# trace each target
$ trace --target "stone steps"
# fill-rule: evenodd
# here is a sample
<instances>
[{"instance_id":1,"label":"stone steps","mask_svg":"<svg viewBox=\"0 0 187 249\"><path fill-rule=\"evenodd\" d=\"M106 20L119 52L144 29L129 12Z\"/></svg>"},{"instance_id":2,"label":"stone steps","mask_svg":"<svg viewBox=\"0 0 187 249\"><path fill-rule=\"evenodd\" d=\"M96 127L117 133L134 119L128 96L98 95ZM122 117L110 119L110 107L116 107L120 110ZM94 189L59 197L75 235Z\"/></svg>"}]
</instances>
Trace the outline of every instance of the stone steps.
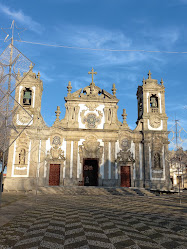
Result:
<instances>
[{"instance_id":1,"label":"stone steps","mask_svg":"<svg viewBox=\"0 0 187 249\"><path fill-rule=\"evenodd\" d=\"M123 188L117 187L119 188L109 187L94 187L76 186L73 187L69 186L55 186L53 187L39 187L38 190L38 194L41 195L51 194L60 195L93 195L93 196L97 195L101 196L103 195L108 196L112 195L117 196L148 196L150 197L155 196L155 195L147 190L138 188ZM35 192L34 190L33 193Z\"/></svg>"}]
</instances>

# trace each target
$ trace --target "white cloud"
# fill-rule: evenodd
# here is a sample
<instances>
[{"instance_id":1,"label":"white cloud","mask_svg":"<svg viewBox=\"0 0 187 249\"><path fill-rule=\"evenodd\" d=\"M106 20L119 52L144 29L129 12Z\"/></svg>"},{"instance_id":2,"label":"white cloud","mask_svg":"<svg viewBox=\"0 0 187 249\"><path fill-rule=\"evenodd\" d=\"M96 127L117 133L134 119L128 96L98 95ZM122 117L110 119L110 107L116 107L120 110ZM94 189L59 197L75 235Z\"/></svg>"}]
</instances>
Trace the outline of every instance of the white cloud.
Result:
<instances>
[{"instance_id":1,"label":"white cloud","mask_svg":"<svg viewBox=\"0 0 187 249\"><path fill-rule=\"evenodd\" d=\"M180 37L180 30L178 27L172 26L173 27L168 26L167 27L151 29L148 32L148 27L145 31L145 29L142 31L140 33L141 37L143 34L144 38L148 41L147 45L145 42L145 44L148 50L156 48L155 47L159 48L156 50L169 50L173 48L173 47L179 39ZM149 43L151 42L150 49L149 47Z\"/></svg>"},{"instance_id":2,"label":"white cloud","mask_svg":"<svg viewBox=\"0 0 187 249\"><path fill-rule=\"evenodd\" d=\"M43 32L43 27L38 22L34 21L31 17L24 14L22 10L18 10L18 11L11 9L9 7L2 4L0 4L0 12L4 13L7 16L11 19L12 19L24 25L31 30L37 33L39 33Z\"/></svg>"},{"instance_id":3,"label":"white cloud","mask_svg":"<svg viewBox=\"0 0 187 249\"><path fill-rule=\"evenodd\" d=\"M41 79L42 81L46 83L47 81L49 83L55 81L55 79L50 77L50 76L43 71L40 71ZM37 75L39 73L35 70L32 71Z\"/></svg>"},{"instance_id":4,"label":"white cloud","mask_svg":"<svg viewBox=\"0 0 187 249\"><path fill-rule=\"evenodd\" d=\"M55 27L57 37L59 34L59 40L61 40L63 45L71 46L75 47L97 49L95 50L81 50L81 54L84 59L80 60L83 64L88 63L87 58L88 53L89 55L89 62L91 65L93 60L97 66L118 66L122 65L125 66L129 65L134 66L134 63L144 62L149 60L158 67L165 62L165 58L162 54L150 53L135 52L125 51L103 51L103 49L122 50L141 49L145 47L145 46L141 46L141 42L135 45L133 37L129 37L124 34L123 31L115 30L108 30L96 27L89 26L73 26L69 25L67 26ZM152 43L151 48L149 44L146 47L146 50L159 50ZM78 53L80 50L73 50Z\"/></svg>"}]
</instances>

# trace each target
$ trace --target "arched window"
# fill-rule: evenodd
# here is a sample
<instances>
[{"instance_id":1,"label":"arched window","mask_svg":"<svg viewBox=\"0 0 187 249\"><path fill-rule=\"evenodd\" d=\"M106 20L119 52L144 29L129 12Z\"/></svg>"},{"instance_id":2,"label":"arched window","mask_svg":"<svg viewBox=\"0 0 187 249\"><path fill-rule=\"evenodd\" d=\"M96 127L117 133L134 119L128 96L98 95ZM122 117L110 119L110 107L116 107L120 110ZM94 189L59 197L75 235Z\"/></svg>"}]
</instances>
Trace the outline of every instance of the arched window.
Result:
<instances>
[{"instance_id":1,"label":"arched window","mask_svg":"<svg viewBox=\"0 0 187 249\"><path fill-rule=\"evenodd\" d=\"M31 92L30 88L25 88L25 90L23 92L23 105L31 105L32 95L32 90Z\"/></svg>"},{"instance_id":2,"label":"arched window","mask_svg":"<svg viewBox=\"0 0 187 249\"><path fill-rule=\"evenodd\" d=\"M153 108L158 108L158 97L155 95L151 95L150 100L150 107Z\"/></svg>"}]
</instances>

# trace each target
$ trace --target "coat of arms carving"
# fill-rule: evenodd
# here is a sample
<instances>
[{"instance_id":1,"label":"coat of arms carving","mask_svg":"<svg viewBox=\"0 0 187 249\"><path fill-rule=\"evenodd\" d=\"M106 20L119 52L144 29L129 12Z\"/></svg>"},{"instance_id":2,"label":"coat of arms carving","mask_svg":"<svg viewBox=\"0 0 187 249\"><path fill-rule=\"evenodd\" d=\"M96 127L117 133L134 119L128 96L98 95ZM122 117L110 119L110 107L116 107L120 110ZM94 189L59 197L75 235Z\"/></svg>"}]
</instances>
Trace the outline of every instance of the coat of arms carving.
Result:
<instances>
[{"instance_id":1,"label":"coat of arms carving","mask_svg":"<svg viewBox=\"0 0 187 249\"><path fill-rule=\"evenodd\" d=\"M101 159L103 154L103 146L100 146L100 142L98 142L96 138L94 137L96 136L90 136L85 140L87 141L84 141L82 145L79 146L79 154L82 161L84 157L85 158L97 158Z\"/></svg>"},{"instance_id":2,"label":"coat of arms carving","mask_svg":"<svg viewBox=\"0 0 187 249\"><path fill-rule=\"evenodd\" d=\"M48 151L47 156L48 159L56 159L65 160L64 153L64 152L59 146L55 145L56 146L51 147L50 151Z\"/></svg>"}]
</instances>

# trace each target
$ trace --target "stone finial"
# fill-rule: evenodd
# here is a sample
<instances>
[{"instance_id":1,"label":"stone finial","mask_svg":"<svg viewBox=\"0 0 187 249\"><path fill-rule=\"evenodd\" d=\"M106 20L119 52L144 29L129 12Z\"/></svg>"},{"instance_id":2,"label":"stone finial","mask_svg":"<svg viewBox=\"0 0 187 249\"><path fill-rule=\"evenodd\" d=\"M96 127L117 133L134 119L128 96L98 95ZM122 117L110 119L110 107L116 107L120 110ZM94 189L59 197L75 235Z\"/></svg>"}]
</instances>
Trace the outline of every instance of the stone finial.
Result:
<instances>
[{"instance_id":1,"label":"stone finial","mask_svg":"<svg viewBox=\"0 0 187 249\"><path fill-rule=\"evenodd\" d=\"M161 79L161 83L160 81L161 85L163 85L163 82L164 84L162 77Z\"/></svg>"},{"instance_id":2,"label":"stone finial","mask_svg":"<svg viewBox=\"0 0 187 249\"><path fill-rule=\"evenodd\" d=\"M126 121L127 114L126 113L126 109L123 109L123 115L122 113L123 120L123 124L124 124L128 123Z\"/></svg>"},{"instance_id":3,"label":"stone finial","mask_svg":"<svg viewBox=\"0 0 187 249\"><path fill-rule=\"evenodd\" d=\"M143 78L143 82L142 80L143 84L145 84L145 81L146 83L144 76Z\"/></svg>"},{"instance_id":4,"label":"stone finial","mask_svg":"<svg viewBox=\"0 0 187 249\"><path fill-rule=\"evenodd\" d=\"M68 95L72 94L71 93L71 88L72 90L71 82L70 80L67 87Z\"/></svg>"},{"instance_id":5,"label":"stone finial","mask_svg":"<svg viewBox=\"0 0 187 249\"><path fill-rule=\"evenodd\" d=\"M152 74L149 69L148 75L148 79L151 79L151 74Z\"/></svg>"},{"instance_id":6,"label":"stone finial","mask_svg":"<svg viewBox=\"0 0 187 249\"><path fill-rule=\"evenodd\" d=\"M37 78L40 80L40 72L38 70Z\"/></svg>"},{"instance_id":7,"label":"stone finial","mask_svg":"<svg viewBox=\"0 0 187 249\"><path fill-rule=\"evenodd\" d=\"M113 83L112 90L113 96L116 97L116 90L117 90L115 86L115 83Z\"/></svg>"},{"instance_id":8,"label":"stone finial","mask_svg":"<svg viewBox=\"0 0 187 249\"><path fill-rule=\"evenodd\" d=\"M55 111L56 115L56 121L59 121L60 120L59 117L61 113L60 108L60 106L57 106L57 110Z\"/></svg>"},{"instance_id":9,"label":"stone finial","mask_svg":"<svg viewBox=\"0 0 187 249\"><path fill-rule=\"evenodd\" d=\"M20 75L20 70L18 68L17 78L20 78L21 74Z\"/></svg>"},{"instance_id":10,"label":"stone finial","mask_svg":"<svg viewBox=\"0 0 187 249\"><path fill-rule=\"evenodd\" d=\"M33 68L32 61L29 67L29 69L31 72Z\"/></svg>"}]
</instances>

